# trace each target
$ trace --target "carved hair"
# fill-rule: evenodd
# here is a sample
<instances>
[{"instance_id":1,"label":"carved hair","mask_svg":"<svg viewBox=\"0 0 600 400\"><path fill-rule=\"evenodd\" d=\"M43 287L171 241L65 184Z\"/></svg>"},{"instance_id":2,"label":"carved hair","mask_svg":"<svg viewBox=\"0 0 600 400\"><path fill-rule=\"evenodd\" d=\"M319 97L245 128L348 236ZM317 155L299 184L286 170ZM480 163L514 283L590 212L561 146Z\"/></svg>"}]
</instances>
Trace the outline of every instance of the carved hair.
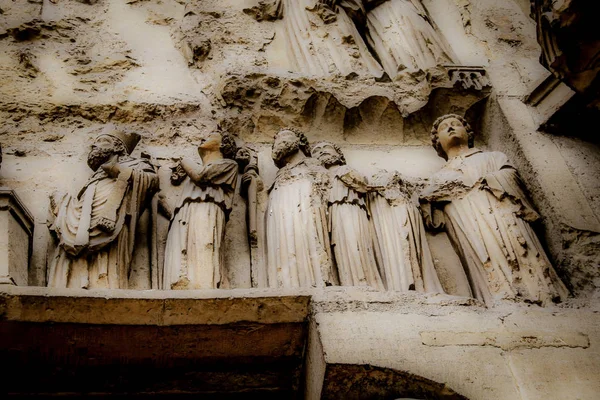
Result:
<instances>
[{"instance_id":1,"label":"carved hair","mask_svg":"<svg viewBox=\"0 0 600 400\"><path fill-rule=\"evenodd\" d=\"M296 128L292 127L284 127L278 131L278 135L281 132L286 131L290 131L294 133L297 137L299 141L299 149L306 155L304 156L310 157L311 155L310 145L306 136L303 132Z\"/></svg>"},{"instance_id":2,"label":"carved hair","mask_svg":"<svg viewBox=\"0 0 600 400\"><path fill-rule=\"evenodd\" d=\"M95 140L97 140L100 138L106 137L110 138L111 141L113 146L113 151L115 154L124 155L128 155L129 153L125 145L121 139L112 135L108 134L101 134L96 137Z\"/></svg>"},{"instance_id":3,"label":"carved hair","mask_svg":"<svg viewBox=\"0 0 600 400\"><path fill-rule=\"evenodd\" d=\"M467 133L468 137L468 147L470 148L474 147L474 131L469 124L465 118L456 114L446 114L436 119L432 126L431 133L431 138L433 147L435 148L439 156L447 160L448 158L440 143L439 144L438 129L439 125L445 120L451 118L455 118L460 121L463 125Z\"/></svg>"},{"instance_id":4,"label":"carved hair","mask_svg":"<svg viewBox=\"0 0 600 400\"><path fill-rule=\"evenodd\" d=\"M125 155L129 154L128 150L126 148L125 144L120 140L116 138L114 138L114 140L115 152L121 154L121 155Z\"/></svg>"},{"instance_id":5,"label":"carved hair","mask_svg":"<svg viewBox=\"0 0 600 400\"><path fill-rule=\"evenodd\" d=\"M238 149L235 139L231 133L225 132L219 132L222 138L221 143L220 150L222 153L224 158L229 159L235 160Z\"/></svg>"},{"instance_id":6,"label":"carved hair","mask_svg":"<svg viewBox=\"0 0 600 400\"><path fill-rule=\"evenodd\" d=\"M346 160L344 155L341 149L337 144L327 141L319 141L311 146L311 152L313 152L316 147L326 144L331 145L335 150L340 157L340 162L344 165L346 164Z\"/></svg>"}]
</instances>

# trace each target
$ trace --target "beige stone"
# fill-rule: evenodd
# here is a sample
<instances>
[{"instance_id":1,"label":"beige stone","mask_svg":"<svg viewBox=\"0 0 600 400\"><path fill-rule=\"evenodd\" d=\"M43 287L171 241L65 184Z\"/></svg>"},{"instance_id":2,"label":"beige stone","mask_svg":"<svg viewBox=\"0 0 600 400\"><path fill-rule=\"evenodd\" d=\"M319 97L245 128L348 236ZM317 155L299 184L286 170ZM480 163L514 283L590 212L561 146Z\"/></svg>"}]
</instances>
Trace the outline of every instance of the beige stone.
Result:
<instances>
[{"instance_id":1,"label":"beige stone","mask_svg":"<svg viewBox=\"0 0 600 400\"><path fill-rule=\"evenodd\" d=\"M332 291L314 297L313 304L316 322L312 327L318 334L325 354L326 378L325 397L330 389L330 397L343 392L347 397L366 389L366 382L374 383L378 375L389 369L412 374L412 378L400 374L395 379L406 379L424 391L427 383L418 380L416 376L445 384L450 389L469 399L490 399L561 398L568 397L592 399L597 388L597 380L592 378L599 369L593 343L597 340L598 320L596 314L588 310L550 308L545 309L536 306L504 307L482 312L482 308L461 306L441 300L424 302L425 298L417 295L401 296L382 293L346 293L342 295ZM328 381L326 377L341 376L340 367L369 364L380 369L356 371L353 386L346 386L345 393ZM398 395L415 394L406 388L393 390ZM579 383L577 387L570 386L573 378ZM543 371L555 371L550 376ZM552 361L550 354L558 357Z\"/></svg>"},{"instance_id":2,"label":"beige stone","mask_svg":"<svg viewBox=\"0 0 600 400\"><path fill-rule=\"evenodd\" d=\"M598 345L600 209L600 154L588 110L576 108L583 101L561 86L542 85L550 73L540 62L541 49L529 0L410 0L420 14L410 19L416 26L401 33L418 35L426 25L426 36L445 40L454 65L401 73L389 80L349 66L363 64L366 53L352 53L367 36L361 14L345 8L294 9L312 18L313 51L336 40L317 33L360 30L325 56L346 52L352 59L340 63L348 74L336 74L337 65L321 64L328 72L317 76L302 68L290 68L285 31L290 14L278 15L274 0L21 1L0 0L0 137L3 159L0 175L2 185L16 191L35 221L28 284L46 286L49 194L83 188L89 176L85 148L111 123L119 124L144 136L131 157L151 159L167 203L176 204L182 188L169 184L174 158L187 157L200 164L197 148L201 134L219 129L234 134L238 145L256 150L258 175L266 190L274 183L278 170L271 158L273 137L284 125L301 128L311 143L324 140L339 144L350 166L369 178L382 169L399 172L419 189L445 163L430 145L429 129L436 116L452 112L466 117L480 135L474 145L485 152L503 152L518 171L541 218L533 227L557 272L573 294L563 304L546 308L501 302L493 310L470 297L465 273L445 232L426 235L445 294L400 293L341 286L293 290L267 288L265 267L267 190L257 192L257 248L248 239L248 201L236 190L223 242L224 266L231 290L153 291L150 258L163 262L170 220L158 214L155 255L142 251L152 237L147 214L141 217L131 269L131 290L61 290L3 285L0 322L2 358L10 368L3 384L9 395L20 396L128 393L213 397L257 395L263 398L293 398L304 385L306 398L347 398L546 399L595 399L599 390ZM363 1L367 18L375 5L392 11L401 0ZM380 44L390 50L416 50L404 42ZM243 188L241 169L236 187ZM352 20L340 27L344 14Z\"/></svg>"},{"instance_id":3,"label":"beige stone","mask_svg":"<svg viewBox=\"0 0 600 400\"><path fill-rule=\"evenodd\" d=\"M0 259L0 283L5 284L23 286L27 286L29 282L29 266L32 252L34 220L15 192L3 186L0 190Z\"/></svg>"}]
</instances>

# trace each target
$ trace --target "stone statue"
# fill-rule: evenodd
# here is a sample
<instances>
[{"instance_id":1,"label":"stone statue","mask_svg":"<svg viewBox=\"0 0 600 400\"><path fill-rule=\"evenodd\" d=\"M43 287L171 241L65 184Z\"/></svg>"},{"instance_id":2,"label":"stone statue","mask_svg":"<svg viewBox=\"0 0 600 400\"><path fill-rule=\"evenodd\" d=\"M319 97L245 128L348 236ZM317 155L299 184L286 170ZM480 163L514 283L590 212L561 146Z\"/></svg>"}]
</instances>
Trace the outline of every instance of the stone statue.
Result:
<instances>
[{"instance_id":1,"label":"stone statue","mask_svg":"<svg viewBox=\"0 0 600 400\"><path fill-rule=\"evenodd\" d=\"M262 180L259 175L258 160L256 152L247 146L239 149L236 155L236 159L239 164L243 168L242 187L244 195L248 202L247 213L246 212L249 241L250 248L256 248L258 243L258 226L257 213L258 199L257 201L258 192L263 189L263 185Z\"/></svg>"},{"instance_id":2,"label":"stone statue","mask_svg":"<svg viewBox=\"0 0 600 400\"><path fill-rule=\"evenodd\" d=\"M444 64L456 64L456 56L441 34L436 29L427 12L419 0L278 0L269 12L278 18L283 18L285 42L291 69L311 75L320 76L339 75L346 76L352 74L382 78L385 72L392 80L402 72L429 71Z\"/></svg>"},{"instance_id":3,"label":"stone statue","mask_svg":"<svg viewBox=\"0 0 600 400\"><path fill-rule=\"evenodd\" d=\"M243 173L241 181L241 194L245 198L247 203L246 212L246 221L250 253L251 269L251 279L252 287L267 287L266 274L264 273L262 251L264 244L260 241L264 236L259 237L260 222L258 217L259 213L259 193L262 193L264 189L263 181L259 175L258 158L256 151L248 146L244 146L237 151L236 159L243 169Z\"/></svg>"},{"instance_id":4,"label":"stone statue","mask_svg":"<svg viewBox=\"0 0 600 400\"><path fill-rule=\"evenodd\" d=\"M267 274L269 287L320 287L337 284L337 277L333 268L327 226L327 209L328 191L330 183L328 171L315 159L310 157L310 149L308 141L303 133L292 128L286 128L278 131L273 145L272 156L276 166L280 168L273 184L270 188L266 219L267 253Z\"/></svg>"},{"instance_id":5,"label":"stone statue","mask_svg":"<svg viewBox=\"0 0 600 400\"><path fill-rule=\"evenodd\" d=\"M473 147L473 131L461 116L450 114L436 119L432 131L432 142L439 155L448 160L445 166L431 178L431 184L419 196L426 224L433 228L445 228L465 268L475 297L490 305L501 299L521 300L543 304L562 300L569 294L558 277L530 224L540 218L525 194L526 190L516 170L509 162L504 153L482 151Z\"/></svg>"},{"instance_id":6,"label":"stone statue","mask_svg":"<svg viewBox=\"0 0 600 400\"><path fill-rule=\"evenodd\" d=\"M177 185L183 183L184 187L171 219L166 243L163 285L165 289L212 289L221 287L227 275L224 270L222 246L225 234L225 226L233 205L233 198L237 183L238 165L234 159L238 150L234 139L230 134L215 132L207 132L202 135L198 149L203 165L199 165L194 161L184 158L172 175L172 183Z\"/></svg>"},{"instance_id":7,"label":"stone statue","mask_svg":"<svg viewBox=\"0 0 600 400\"><path fill-rule=\"evenodd\" d=\"M48 286L60 288L98 288L127 289L134 248L137 224L140 217L159 187L158 178L153 165L145 159L136 159L129 156L136 146L140 138L139 134L118 130L101 134L94 141L88 157L88 165L95 172L77 195L52 195L51 200L51 210L55 219L49 230L57 237L59 243L54 256L49 260L48 277Z\"/></svg>"},{"instance_id":8,"label":"stone statue","mask_svg":"<svg viewBox=\"0 0 600 400\"><path fill-rule=\"evenodd\" d=\"M399 173L382 170L373 177L371 189L368 195L368 205L376 241L376 255L388 290L405 292L409 290L415 290L419 292L427 292L444 293L443 289L434 266L421 215L416 204L412 201L408 186Z\"/></svg>"},{"instance_id":9,"label":"stone statue","mask_svg":"<svg viewBox=\"0 0 600 400\"><path fill-rule=\"evenodd\" d=\"M372 55L357 28L354 18L364 18L365 11L361 0L277 0L278 17L283 19L283 34L290 64L290 69L309 75L320 76L340 75L347 76L354 73L363 76L381 77L384 71Z\"/></svg>"},{"instance_id":10,"label":"stone statue","mask_svg":"<svg viewBox=\"0 0 600 400\"><path fill-rule=\"evenodd\" d=\"M373 236L370 228L366 202L366 195L368 187L366 178L346 164L345 158L340 148L332 143L324 141L316 144L311 148L312 155L326 167L330 174L331 186L329 193L329 227L331 243L341 286L369 286L381 290L385 290L377 265L373 245Z\"/></svg>"},{"instance_id":11,"label":"stone statue","mask_svg":"<svg viewBox=\"0 0 600 400\"><path fill-rule=\"evenodd\" d=\"M367 27L366 35L369 46L374 50L388 76L393 79L400 73L404 71L410 72L420 70L427 71L443 64L455 64L456 57L451 49L441 34L437 32L420 0L364 0L369 9L366 20Z\"/></svg>"}]
</instances>

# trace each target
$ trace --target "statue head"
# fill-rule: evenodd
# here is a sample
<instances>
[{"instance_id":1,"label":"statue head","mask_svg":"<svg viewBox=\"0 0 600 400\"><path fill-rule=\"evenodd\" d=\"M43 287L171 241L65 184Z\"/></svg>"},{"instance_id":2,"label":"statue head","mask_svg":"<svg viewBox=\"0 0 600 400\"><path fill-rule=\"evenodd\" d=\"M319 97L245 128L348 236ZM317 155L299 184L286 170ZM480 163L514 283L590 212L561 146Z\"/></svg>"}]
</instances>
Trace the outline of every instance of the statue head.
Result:
<instances>
[{"instance_id":1,"label":"statue head","mask_svg":"<svg viewBox=\"0 0 600 400\"><path fill-rule=\"evenodd\" d=\"M235 159L237 151L237 146L233 135L226 132L212 131L207 131L201 135L198 150L201 155L205 152L209 152L220 151L225 159Z\"/></svg>"},{"instance_id":2,"label":"statue head","mask_svg":"<svg viewBox=\"0 0 600 400\"><path fill-rule=\"evenodd\" d=\"M258 169L258 157L257 153L255 149L247 145L239 148L238 149L235 160L237 161L241 168L245 170L247 168L252 168L256 170Z\"/></svg>"},{"instance_id":3,"label":"statue head","mask_svg":"<svg viewBox=\"0 0 600 400\"><path fill-rule=\"evenodd\" d=\"M141 137L138 133L128 132L121 130L115 130L108 133L103 133L96 137L93 144L92 144L87 163L90 168L95 171L103 164L107 162L114 155L122 156L131 154L135 148Z\"/></svg>"},{"instance_id":4,"label":"statue head","mask_svg":"<svg viewBox=\"0 0 600 400\"><path fill-rule=\"evenodd\" d=\"M272 158L278 168L281 168L286 165L288 159L295 154L300 151L307 157L311 155L309 142L304 133L294 128L282 128L275 136L275 140L272 147Z\"/></svg>"},{"instance_id":5,"label":"statue head","mask_svg":"<svg viewBox=\"0 0 600 400\"><path fill-rule=\"evenodd\" d=\"M327 168L337 165L345 165L346 161L343 153L339 146L333 143L326 141L321 141L311 146L311 153L313 157L317 159Z\"/></svg>"},{"instance_id":6,"label":"statue head","mask_svg":"<svg viewBox=\"0 0 600 400\"><path fill-rule=\"evenodd\" d=\"M471 149L474 145L474 131L464 118L455 114L447 114L435 120L431 132L432 144L439 156L446 160L448 159L447 152L449 148L462 145L466 145Z\"/></svg>"}]
</instances>

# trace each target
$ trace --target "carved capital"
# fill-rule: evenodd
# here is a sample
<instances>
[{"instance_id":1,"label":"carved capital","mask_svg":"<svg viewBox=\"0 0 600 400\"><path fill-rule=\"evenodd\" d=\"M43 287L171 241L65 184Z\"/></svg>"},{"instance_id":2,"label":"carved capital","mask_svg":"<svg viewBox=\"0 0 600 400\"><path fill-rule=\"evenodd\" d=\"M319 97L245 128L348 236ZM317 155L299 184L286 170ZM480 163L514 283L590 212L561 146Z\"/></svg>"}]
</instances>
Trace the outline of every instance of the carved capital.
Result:
<instances>
[{"instance_id":1,"label":"carved capital","mask_svg":"<svg viewBox=\"0 0 600 400\"><path fill-rule=\"evenodd\" d=\"M481 90L492 87L491 86L489 79L484 68L483 67L457 66L453 66L449 67L446 67L452 84L455 88L467 90L468 89Z\"/></svg>"}]
</instances>

